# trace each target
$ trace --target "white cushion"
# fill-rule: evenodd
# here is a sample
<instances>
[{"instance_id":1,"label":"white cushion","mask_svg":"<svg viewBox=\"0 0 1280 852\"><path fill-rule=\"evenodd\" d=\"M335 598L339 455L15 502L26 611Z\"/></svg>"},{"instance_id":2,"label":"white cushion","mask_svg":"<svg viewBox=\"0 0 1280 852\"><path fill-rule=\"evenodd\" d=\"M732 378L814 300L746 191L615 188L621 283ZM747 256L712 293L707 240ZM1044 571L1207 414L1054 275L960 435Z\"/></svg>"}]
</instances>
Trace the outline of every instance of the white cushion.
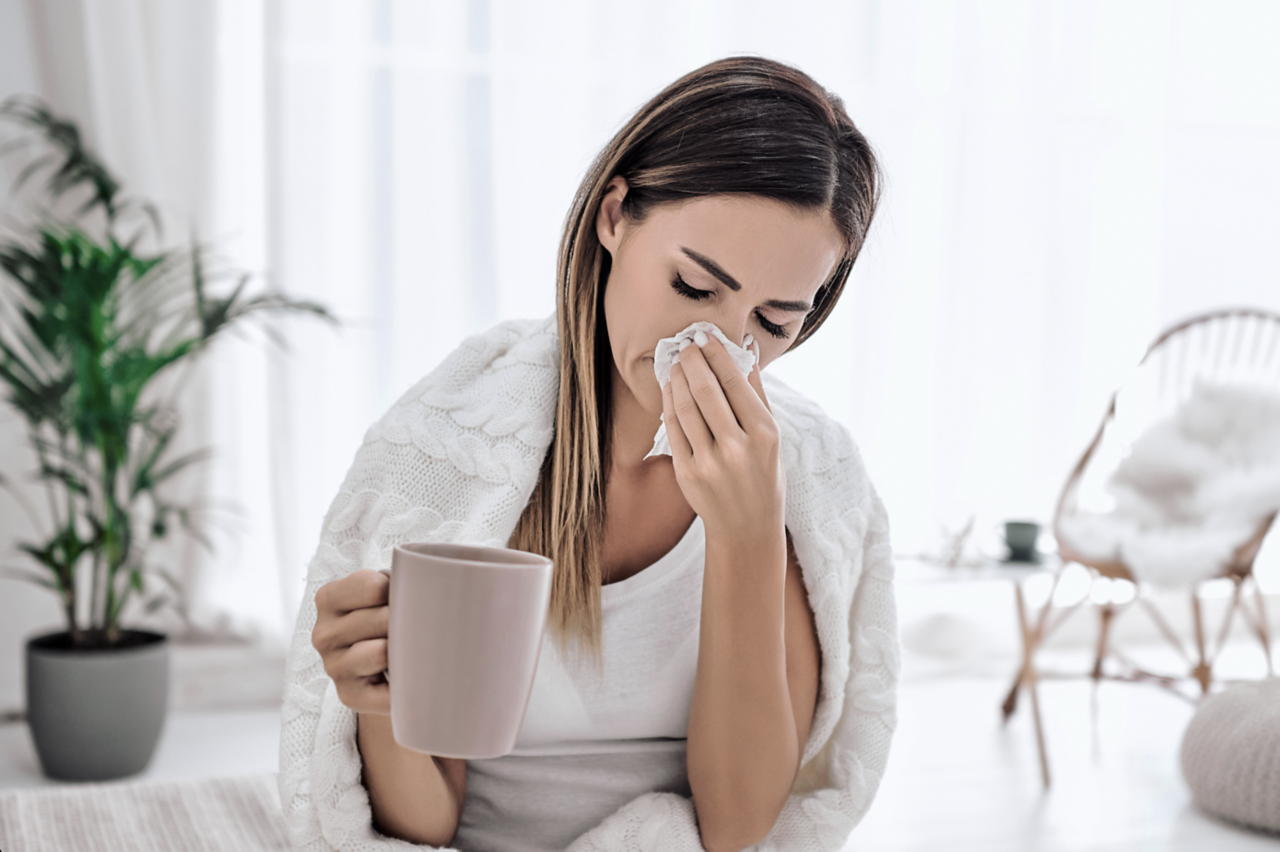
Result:
<instances>
[{"instance_id":1,"label":"white cushion","mask_svg":"<svg viewBox=\"0 0 1280 852\"><path fill-rule=\"evenodd\" d=\"M1272 832L1280 832L1280 678L1273 677L1262 681L1237 685L1204 700L1189 724L1183 738L1181 750L1181 770L1197 806L1208 813L1229 821Z\"/></svg>"}]
</instances>

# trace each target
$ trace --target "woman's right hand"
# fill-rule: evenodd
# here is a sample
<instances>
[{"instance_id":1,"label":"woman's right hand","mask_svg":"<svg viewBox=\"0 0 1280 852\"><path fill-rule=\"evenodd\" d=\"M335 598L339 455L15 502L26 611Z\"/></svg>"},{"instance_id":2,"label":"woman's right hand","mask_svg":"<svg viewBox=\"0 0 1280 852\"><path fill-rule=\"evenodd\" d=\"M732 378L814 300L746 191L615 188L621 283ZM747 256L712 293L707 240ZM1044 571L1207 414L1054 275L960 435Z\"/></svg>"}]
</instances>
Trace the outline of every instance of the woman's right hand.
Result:
<instances>
[{"instance_id":1,"label":"woman's right hand","mask_svg":"<svg viewBox=\"0 0 1280 852\"><path fill-rule=\"evenodd\" d=\"M340 701L357 713L390 715L390 690L386 679L389 612L390 576L380 571L358 570L343 578L327 583L318 589L315 598L317 617L312 633L312 645L321 654L326 674L334 681Z\"/></svg>"},{"instance_id":2,"label":"woman's right hand","mask_svg":"<svg viewBox=\"0 0 1280 852\"><path fill-rule=\"evenodd\" d=\"M386 679L390 576L380 571L360 570L318 588L315 598L317 616L311 643L321 655L326 673L335 683L340 701L357 713L357 741L363 767L361 779L369 795L374 828L381 834L415 843L439 847L448 846L456 832L466 795L466 760L437 757L402 748L395 742L390 717L390 689Z\"/></svg>"}]
</instances>

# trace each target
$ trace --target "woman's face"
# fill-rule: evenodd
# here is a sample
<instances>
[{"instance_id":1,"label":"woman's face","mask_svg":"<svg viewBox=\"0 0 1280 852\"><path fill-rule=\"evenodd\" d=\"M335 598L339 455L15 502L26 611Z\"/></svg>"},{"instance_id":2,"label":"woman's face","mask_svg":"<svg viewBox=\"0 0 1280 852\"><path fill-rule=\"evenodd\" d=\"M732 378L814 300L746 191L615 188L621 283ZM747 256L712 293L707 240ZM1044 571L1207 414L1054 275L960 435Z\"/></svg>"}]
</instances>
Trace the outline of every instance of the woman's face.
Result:
<instances>
[{"instance_id":1,"label":"woman's face","mask_svg":"<svg viewBox=\"0 0 1280 852\"><path fill-rule=\"evenodd\" d=\"M604 295L604 309L615 368L615 390L620 380L643 409L656 417L662 413L662 394L654 374L653 357L658 340L673 336L697 320L716 324L732 342L740 345L748 333L758 342L761 369L791 347L820 287L830 278L845 249L841 235L826 211L800 211L779 201L752 196L721 195L656 206L639 225L621 216L620 205L627 189L625 180L614 178L597 217L598 238L613 260Z\"/></svg>"}]
</instances>

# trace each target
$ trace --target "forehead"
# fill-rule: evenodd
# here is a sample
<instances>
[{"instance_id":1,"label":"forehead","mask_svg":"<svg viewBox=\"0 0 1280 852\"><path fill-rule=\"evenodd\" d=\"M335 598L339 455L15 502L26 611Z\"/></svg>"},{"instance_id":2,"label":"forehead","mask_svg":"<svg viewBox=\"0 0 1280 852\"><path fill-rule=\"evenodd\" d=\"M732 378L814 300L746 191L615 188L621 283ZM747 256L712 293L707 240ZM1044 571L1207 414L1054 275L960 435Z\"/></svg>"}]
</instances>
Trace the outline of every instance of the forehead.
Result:
<instances>
[{"instance_id":1,"label":"forehead","mask_svg":"<svg viewBox=\"0 0 1280 852\"><path fill-rule=\"evenodd\" d=\"M643 228L655 249L686 260L681 248L688 248L711 259L744 286L765 297L809 300L828 279L845 251L843 239L830 216L825 210L801 210L779 201L751 196L708 196L677 204L661 205L649 213Z\"/></svg>"}]
</instances>

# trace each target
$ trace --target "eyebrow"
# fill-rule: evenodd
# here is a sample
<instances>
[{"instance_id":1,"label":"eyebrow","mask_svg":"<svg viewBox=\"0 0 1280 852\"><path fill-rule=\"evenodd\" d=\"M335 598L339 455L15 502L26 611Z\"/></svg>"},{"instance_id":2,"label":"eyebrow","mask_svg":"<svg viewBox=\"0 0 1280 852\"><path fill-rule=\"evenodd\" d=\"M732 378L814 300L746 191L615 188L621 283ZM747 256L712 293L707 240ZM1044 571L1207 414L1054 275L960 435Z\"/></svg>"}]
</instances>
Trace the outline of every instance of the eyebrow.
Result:
<instances>
[{"instance_id":1,"label":"eyebrow","mask_svg":"<svg viewBox=\"0 0 1280 852\"><path fill-rule=\"evenodd\" d=\"M682 246L681 251L710 274L735 292L742 290L742 285L713 260L691 249ZM788 312L794 312L807 313L812 310L812 305L804 301L796 301L771 299L766 301L764 305Z\"/></svg>"}]
</instances>

